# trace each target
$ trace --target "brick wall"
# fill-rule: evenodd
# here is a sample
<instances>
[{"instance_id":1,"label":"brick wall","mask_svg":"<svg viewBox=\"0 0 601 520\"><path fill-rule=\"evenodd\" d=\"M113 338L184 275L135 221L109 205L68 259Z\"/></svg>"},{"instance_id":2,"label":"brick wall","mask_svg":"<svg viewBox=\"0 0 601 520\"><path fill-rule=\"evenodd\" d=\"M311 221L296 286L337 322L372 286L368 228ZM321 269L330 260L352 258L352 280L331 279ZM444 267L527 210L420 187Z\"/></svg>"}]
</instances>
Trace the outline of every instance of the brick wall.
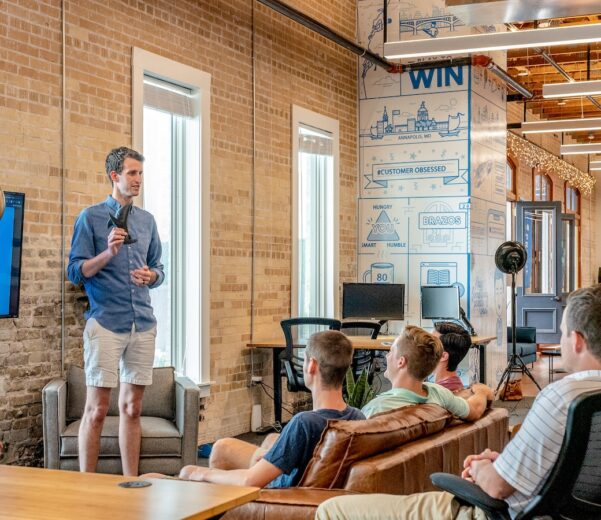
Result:
<instances>
[{"instance_id":1,"label":"brick wall","mask_svg":"<svg viewBox=\"0 0 601 520\"><path fill-rule=\"evenodd\" d=\"M61 1L53 0L36 1L10 0L0 3L0 187L27 193L20 318L0 321L0 438L8 447L0 462L29 464L41 462L41 387L61 373L61 287L65 262L61 250L61 218L65 220L67 250L75 217L83 208L104 198L110 189L102 168L106 152L115 145L131 145L131 47L137 46L212 74L211 201L211 376L215 383L205 404L200 441L241 433L249 429L251 403L261 397L248 387L250 356L245 346L250 337L277 331L278 321L290 313L290 252L291 104L297 104L340 120L340 280L354 280L357 164L357 124L356 57L252 0L122 1L65 0L66 38L66 111L64 144L62 138ZM297 0L288 2L353 40L355 33L355 0L332 0L326 4L317 0ZM66 283L65 314L65 362L82 364L83 304L77 300L82 293ZM253 4L256 85L255 174L253 187L252 165L253 149L252 86ZM65 208L60 207L63 143L65 147ZM255 191L255 263L252 262L252 187ZM270 370L266 355L254 357L266 377ZM254 274L254 297L250 293ZM251 310L255 316L251 332Z\"/></svg>"}]
</instances>

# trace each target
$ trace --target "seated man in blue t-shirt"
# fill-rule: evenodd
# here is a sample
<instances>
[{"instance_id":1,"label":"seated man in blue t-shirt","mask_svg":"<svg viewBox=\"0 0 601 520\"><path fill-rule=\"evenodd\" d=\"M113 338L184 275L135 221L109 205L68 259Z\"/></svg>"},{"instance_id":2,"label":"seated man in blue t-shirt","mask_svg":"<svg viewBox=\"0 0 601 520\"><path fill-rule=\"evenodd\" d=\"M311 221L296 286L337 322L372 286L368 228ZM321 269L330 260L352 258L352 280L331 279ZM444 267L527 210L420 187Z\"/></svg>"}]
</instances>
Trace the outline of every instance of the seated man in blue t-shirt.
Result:
<instances>
[{"instance_id":1,"label":"seated man in blue t-shirt","mask_svg":"<svg viewBox=\"0 0 601 520\"><path fill-rule=\"evenodd\" d=\"M342 396L342 385L353 356L353 347L346 336L335 330L312 334L307 343L303 370L305 384L312 392L313 410L296 414L266 453L252 444L235 439L223 439L214 445L209 468L191 465L183 468L180 473L180 478L215 483L262 487L292 487L298 484L329 419L357 420L365 418L361 411L346 405Z\"/></svg>"}]
</instances>

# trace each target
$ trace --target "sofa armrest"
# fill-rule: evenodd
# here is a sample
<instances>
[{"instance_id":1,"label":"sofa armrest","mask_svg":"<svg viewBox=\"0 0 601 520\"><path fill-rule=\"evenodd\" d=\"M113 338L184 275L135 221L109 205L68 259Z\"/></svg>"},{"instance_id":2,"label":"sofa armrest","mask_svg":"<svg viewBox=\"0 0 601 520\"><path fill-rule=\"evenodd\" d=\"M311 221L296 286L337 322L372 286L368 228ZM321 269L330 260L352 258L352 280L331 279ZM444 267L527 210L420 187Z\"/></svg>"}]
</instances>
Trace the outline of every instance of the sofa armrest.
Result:
<instances>
[{"instance_id":1,"label":"sofa armrest","mask_svg":"<svg viewBox=\"0 0 601 520\"><path fill-rule=\"evenodd\" d=\"M175 420L178 430L182 436L182 459L183 465L196 464L197 460L198 432L200 401L200 392L197 385L194 384L192 380L186 377L175 377Z\"/></svg>"},{"instance_id":2,"label":"sofa armrest","mask_svg":"<svg viewBox=\"0 0 601 520\"><path fill-rule=\"evenodd\" d=\"M352 495L357 493L347 490L294 487L283 489L264 489L260 491L260 496L256 501L242 505L229 511L223 516L223 520L280 520L284 518L288 520L313 520L317 508L321 503L330 498L343 495Z\"/></svg>"},{"instance_id":3,"label":"sofa armrest","mask_svg":"<svg viewBox=\"0 0 601 520\"><path fill-rule=\"evenodd\" d=\"M43 419L44 467L52 469L59 469L60 465L60 436L66 427L67 387L67 382L62 379L57 379L46 384L42 391Z\"/></svg>"}]
</instances>

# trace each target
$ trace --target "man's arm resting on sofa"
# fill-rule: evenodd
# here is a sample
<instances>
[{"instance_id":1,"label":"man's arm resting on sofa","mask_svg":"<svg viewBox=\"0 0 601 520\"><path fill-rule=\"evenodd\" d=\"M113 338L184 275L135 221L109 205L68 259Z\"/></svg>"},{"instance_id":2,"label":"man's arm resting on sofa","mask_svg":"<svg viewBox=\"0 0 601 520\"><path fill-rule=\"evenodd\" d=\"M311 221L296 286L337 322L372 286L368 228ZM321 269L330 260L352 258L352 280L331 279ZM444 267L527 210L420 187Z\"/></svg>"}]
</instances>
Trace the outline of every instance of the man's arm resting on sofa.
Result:
<instances>
[{"instance_id":1,"label":"man's arm resting on sofa","mask_svg":"<svg viewBox=\"0 0 601 520\"><path fill-rule=\"evenodd\" d=\"M481 383L476 383L471 388L473 394L467 400L469 408L469 414L464 419L468 421L474 421L479 419L484 413L487 407L487 403L493 400L494 394L491 388Z\"/></svg>"},{"instance_id":2,"label":"man's arm resting on sofa","mask_svg":"<svg viewBox=\"0 0 601 520\"><path fill-rule=\"evenodd\" d=\"M246 486L253 486L263 488L273 480L282 474L281 470L266 460L262 459L249 469L225 470L195 466L185 466L180 473L180 478L197 481L224 484Z\"/></svg>"}]
</instances>

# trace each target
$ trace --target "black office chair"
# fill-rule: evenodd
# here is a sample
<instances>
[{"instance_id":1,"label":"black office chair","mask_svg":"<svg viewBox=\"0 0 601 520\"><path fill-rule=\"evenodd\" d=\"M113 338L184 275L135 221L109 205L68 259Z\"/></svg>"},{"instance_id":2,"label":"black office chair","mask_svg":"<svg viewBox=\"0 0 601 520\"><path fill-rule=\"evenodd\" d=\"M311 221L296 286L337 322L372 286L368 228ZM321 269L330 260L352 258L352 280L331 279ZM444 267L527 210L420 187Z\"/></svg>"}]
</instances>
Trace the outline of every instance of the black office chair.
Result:
<instances>
[{"instance_id":1,"label":"black office chair","mask_svg":"<svg viewBox=\"0 0 601 520\"><path fill-rule=\"evenodd\" d=\"M326 329L339 331L341 328L341 322L335 319L311 317L300 317L280 321L283 330L286 342L286 349L280 356L283 366L281 372L287 379L287 387L289 392L309 392L304 383L303 370L304 354L301 356L299 351L304 350L305 346L299 342L305 340L313 333ZM298 327L295 331L294 327Z\"/></svg>"},{"instance_id":2,"label":"black office chair","mask_svg":"<svg viewBox=\"0 0 601 520\"><path fill-rule=\"evenodd\" d=\"M567 519L590 520L601 518L601 390L581 394L571 403L568 413L565 437L556 463L538 495L532 498L524 510L516 516L516 520L526 520L541 516L548 516L554 519L563 518ZM492 498L476 485L457 476L445 473L433 473L431 477L432 482L438 487L453 494L461 503L476 506L484 511L490 520L509 520L508 506L505 501Z\"/></svg>"},{"instance_id":3,"label":"black office chair","mask_svg":"<svg viewBox=\"0 0 601 520\"><path fill-rule=\"evenodd\" d=\"M354 351L352 365L353 374L356 381L364 369L368 371L368 382L371 384L373 380L375 369L375 364L376 350L360 349ZM377 339L381 326L380 322L368 321L344 321L341 326L341 332L349 336L369 336L373 339Z\"/></svg>"}]
</instances>

